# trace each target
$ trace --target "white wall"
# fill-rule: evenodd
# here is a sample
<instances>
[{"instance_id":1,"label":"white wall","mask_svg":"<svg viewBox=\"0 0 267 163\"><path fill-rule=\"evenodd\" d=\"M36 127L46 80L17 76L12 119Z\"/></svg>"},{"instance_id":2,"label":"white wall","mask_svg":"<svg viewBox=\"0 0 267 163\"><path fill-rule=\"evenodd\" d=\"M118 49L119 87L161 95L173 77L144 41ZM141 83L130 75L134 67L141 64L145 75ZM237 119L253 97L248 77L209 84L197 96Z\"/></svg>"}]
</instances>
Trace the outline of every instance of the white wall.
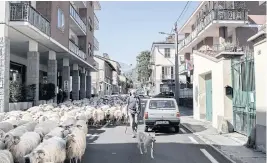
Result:
<instances>
[{"instance_id":1,"label":"white wall","mask_svg":"<svg viewBox=\"0 0 267 163\"><path fill-rule=\"evenodd\" d=\"M266 69L267 53L267 46L266 37L265 40L258 42L254 45L254 55L255 75L255 82L256 102L256 143L257 147L263 146L266 151L266 121L267 101L267 73Z\"/></svg>"},{"instance_id":2,"label":"white wall","mask_svg":"<svg viewBox=\"0 0 267 163\"><path fill-rule=\"evenodd\" d=\"M211 73L212 75L212 110L213 108L212 123L213 127L218 128L218 117L224 117L232 123L232 103L231 99L225 95L225 86L227 85L231 86L231 60L222 60L218 62L215 62L199 55L194 51L193 58L194 56L194 70L193 81L194 85L193 90L194 114L194 118L199 119L201 118L200 115L206 114L206 99L205 80L205 75Z\"/></svg>"}]
</instances>

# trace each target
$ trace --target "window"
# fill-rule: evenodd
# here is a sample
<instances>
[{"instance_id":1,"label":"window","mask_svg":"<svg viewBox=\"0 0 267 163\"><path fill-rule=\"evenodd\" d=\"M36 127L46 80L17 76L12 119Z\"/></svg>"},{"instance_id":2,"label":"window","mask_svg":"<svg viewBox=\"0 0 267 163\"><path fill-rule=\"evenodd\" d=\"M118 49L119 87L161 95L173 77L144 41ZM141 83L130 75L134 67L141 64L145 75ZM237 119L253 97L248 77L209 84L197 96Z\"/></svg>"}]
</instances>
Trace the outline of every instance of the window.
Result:
<instances>
[{"instance_id":1,"label":"window","mask_svg":"<svg viewBox=\"0 0 267 163\"><path fill-rule=\"evenodd\" d=\"M170 48L164 48L165 59L166 58L170 58Z\"/></svg>"},{"instance_id":2,"label":"window","mask_svg":"<svg viewBox=\"0 0 267 163\"><path fill-rule=\"evenodd\" d=\"M169 79L173 78L173 75L174 71L173 66L165 66L163 67L162 68L162 78L165 79Z\"/></svg>"},{"instance_id":3,"label":"window","mask_svg":"<svg viewBox=\"0 0 267 163\"><path fill-rule=\"evenodd\" d=\"M64 18L64 14L62 10L59 8L58 9L58 24L57 25L59 29L64 30L64 27L65 23L64 25L65 21Z\"/></svg>"}]
</instances>

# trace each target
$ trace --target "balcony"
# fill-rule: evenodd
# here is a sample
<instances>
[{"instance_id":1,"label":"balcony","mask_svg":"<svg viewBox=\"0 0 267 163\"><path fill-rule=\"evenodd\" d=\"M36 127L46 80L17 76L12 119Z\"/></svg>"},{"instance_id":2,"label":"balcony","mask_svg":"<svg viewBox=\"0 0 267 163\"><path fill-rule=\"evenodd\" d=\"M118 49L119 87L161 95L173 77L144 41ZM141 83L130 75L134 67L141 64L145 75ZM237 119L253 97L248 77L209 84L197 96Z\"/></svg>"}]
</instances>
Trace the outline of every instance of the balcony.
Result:
<instances>
[{"instance_id":1,"label":"balcony","mask_svg":"<svg viewBox=\"0 0 267 163\"><path fill-rule=\"evenodd\" d=\"M202 32L206 30L206 28L210 26L212 24L218 23L218 24L223 26L227 26L227 24L233 24L237 26L238 26L241 24L245 24L248 20L248 11L243 9L222 9L218 10L212 10L203 18L201 20L197 25L196 27L191 34L181 41L178 46L178 51L180 51L184 48L191 43L202 34Z\"/></svg>"},{"instance_id":2,"label":"balcony","mask_svg":"<svg viewBox=\"0 0 267 163\"><path fill-rule=\"evenodd\" d=\"M161 76L161 80L174 80L174 75L172 74L167 74L169 75L164 74Z\"/></svg>"},{"instance_id":3,"label":"balcony","mask_svg":"<svg viewBox=\"0 0 267 163\"><path fill-rule=\"evenodd\" d=\"M71 41L69 41L69 50L74 53L74 54L78 56L84 60L85 60L85 56L86 56L84 52L80 50L78 46L76 45Z\"/></svg>"},{"instance_id":4,"label":"balcony","mask_svg":"<svg viewBox=\"0 0 267 163\"><path fill-rule=\"evenodd\" d=\"M50 22L37 11L27 3L10 3L10 21L15 22L27 22L48 36L50 36L51 35L50 30ZM24 33L24 31L28 31L25 33L27 33L33 37L33 38L37 38L39 37L35 35L36 31L32 33L28 33L30 31L26 29L22 29L23 27L19 29L18 30ZM25 25L27 24L22 24ZM17 28L19 28L18 26Z\"/></svg>"},{"instance_id":5,"label":"balcony","mask_svg":"<svg viewBox=\"0 0 267 163\"><path fill-rule=\"evenodd\" d=\"M101 10L101 6L99 1L93 1L94 10Z\"/></svg>"},{"instance_id":6,"label":"balcony","mask_svg":"<svg viewBox=\"0 0 267 163\"><path fill-rule=\"evenodd\" d=\"M94 37L94 50L97 51L99 50L99 44L98 40Z\"/></svg>"},{"instance_id":7,"label":"balcony","mask_svg":"<svg viewBox=\"0 0 267 163\"><path fill-rule=\"evenodd\" d=\"M70 5L70 14L71 20L70 18L70 23L69 23L71 28L78 36L85 35L86 35L86 25L78 13L72 5L71 3Z\"/></svg>"},{"instance_id":8,"label":"balcony","mask_svg":"<svg viewBox=\"0 0 267 163\"><path fill-rule=\"evenodd\" d=\"M247 51L246 47L241 47L235 44L228 42L226 42L222 44L215 44L210 48L208 48L204 50L197 50L200 52L205 54L206 55L217 58L222 56L223 55L236 55L240 56L243 55L245 50Z\"/></svg>"},{"instance_id":9,"label":"balcony","mask_svg":"<svg viewBox=\"0 0 267 163\"><path fill-rule=\"evenodd\" d=\"M96 15L95 14L94 12L94 30L99 30L99 21Z\"/></svg>"},{"instance_id":10,"label":"balcony","mask_svg":"<svg viewBox=\"0 0 267 163\"><path fill-rule=\"evenodd\" d=\"M87 2L85 1L72 1L72 3L76 4L74 5L80 8L86 8L87 6Z\"/></svg>"}]
</instances>

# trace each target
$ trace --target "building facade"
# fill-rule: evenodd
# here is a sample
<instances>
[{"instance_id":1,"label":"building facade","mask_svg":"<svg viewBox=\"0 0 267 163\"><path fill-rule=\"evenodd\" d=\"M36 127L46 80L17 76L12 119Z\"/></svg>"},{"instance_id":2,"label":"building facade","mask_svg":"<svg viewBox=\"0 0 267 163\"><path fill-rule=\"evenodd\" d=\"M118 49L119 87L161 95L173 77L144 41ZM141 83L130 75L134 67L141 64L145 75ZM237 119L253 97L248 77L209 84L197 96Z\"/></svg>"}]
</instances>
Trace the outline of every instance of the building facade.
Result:
<instances>
[{"instance_id":1,"label":"building facade","mask_svg":"<svg viewBox=\"0 0 267 163\"><path fill-rule=\"evenodd\" d=\"M215 128L221 129L224 124L228 123L229 129L232 124L235 131L248 135L252 127L254 120L249 118L249 123L242 120L247 119L241 115L249 115L250 111L245 113L246 106L251 106L253 111L253 87L253 83L247 84L252 88L239 89L245 86L238 85L239 81L244 79L237 73L236 69L243 69L242 58L251 56L253 44L246 40L257 32L259 27L266 22L266 8L263 6L259 6L259 2L245 1L203 1L177 33L182 34L186 37L179 43L178 49L179 55L184 55L186 59L191 58L193 65L193 71L193 80L194 118L199 119L205 119L212 122ZM246 92L251 95L251 99L241 104L242 92ZM254 78L252 71L248 71L245 75L250 78Z\"/></svg>"},{"instance_id":2,"label":"building facade","mask_svg":"<svg viewBox=\"0 0 267 163\"><path fill-rule=\"evenodd\" d=\"M175 45L173 42L169 42L165 41L167 42L154 42L152 45L151 50L150 67L152 71L150 78L151 86L150 90L150 94L157 94L164 91L170 91L175 92L175 66L174 68L175 62ZM180 77L180 82L183 86L186 82L186 76L181 74ZM183 56L179 56L180 58L179 62L180 61L179 65L181 66L184 61L184 57Z\"/></svg>"},{"instance_id":3,"label":"building facade","mask_svg":"<svg viewBox=\"0 0 267 163\"><path fill-rule=\"evenodd\" d=\"M267 53L266 24L255 34L255 35L248 39L248 41L252 42L254 45L254 54L255 76L255 93L256 101L255 105L256 109L256 126L255 124L256 132L256 148L258 149L266 152L266 123L267 101L267 83L266 85L267 79L267 73L265 67L266 67ZM265 4L266 6L266 2L265 0Z\"/></svg>"},{"instance_id":4,"label":"building facade","mask_svg":"<svg viewBox=\"0 0 267 163\"><path fill-rule=\"evenodd\" d=\"M1 44L1 83L0 112L9 111L9 89L10 75L16 73L16 77L21 84L28 85L36 85L34 101L37 105L39 98L39 83L53 83L57 88L65 91L68 99L70 98L70 92L71 90L72 99L76 100L91 96L91 79L90 72L97 71L93 57L93 52L99 48L99 44L97 40L94 36L94 31L98 29L99 23L94 11L101 9L99 2L95 1L17 1L2 1L1 4L0 32Z\"/></svg>"},{"instance_id":5,"label":"building facade","mask_svg":"<svg viewBox=\"0 0 267 163\"><path fill-rule=\"evenodd\" d=\"M99 68L97 72L91 72L92 76L92 87L94 88L95 92L93 92L94 94L102 96L105 95L110 95L112 94L113 84L113 72L117 70L116 69L109 61L106 57L98 56L100 55L95 55L94 58L97 63L98 63L99 67ZM99 87L96 86L99 85ZM98 83L100 84L97 84Z\"/></svg>"}]
</instances>

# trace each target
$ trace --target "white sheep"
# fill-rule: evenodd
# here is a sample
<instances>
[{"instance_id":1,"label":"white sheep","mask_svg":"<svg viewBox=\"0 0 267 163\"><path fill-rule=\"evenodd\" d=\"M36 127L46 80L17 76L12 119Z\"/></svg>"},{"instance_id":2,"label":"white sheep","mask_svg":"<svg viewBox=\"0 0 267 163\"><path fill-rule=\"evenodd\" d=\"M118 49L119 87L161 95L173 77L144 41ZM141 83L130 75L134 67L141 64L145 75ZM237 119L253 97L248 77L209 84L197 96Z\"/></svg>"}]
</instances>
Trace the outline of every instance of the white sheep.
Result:
<instances>
[{"instance_id":1,"label":"white sheep","mask_svg":"<svg viewBox=\"0 0 267 163\"><path fill-rule=\"evenodd\" d=\"M4 139L3 139L6 146L9 147L12 143L13 142L14 142L15 137L19 137L23 135L24 133L28 132L33 131L34 127L35 127L36 123L32 122L28 122L30 123L25 124L14 129L9 131L10 132L6 133Z\"/></svg>"},{"instance_id":2,"label":"white sheep","mask_svg":"<svg viewBox=\"0 0 267 163\"><path fill-rule=\"evenodd\" d=\"M70 127L70 126L74 126L76 123L76 119L72 117L70 117L64 121L60 124L60 127L62 127L66 129Z\"/></svg>"},{"instance_id":3,"label":"white sheep","mask_svg":"<svg viewBox=\"0 0 267 163\"><path fill-rule=\"evenodd\" d=\"M25 156L24 155L25 162L36 163L45 162L62 163L65 161L66 157L66 141L63 139L55 136L47 140L46 140L40 144L29 154Z\"/></svg>"},{"instance_id":4,"label":"white sheep","mask_svg":"<svg viewBox=\"0 0 267 163\"><path fill-rule=\"evenodd\" d=\"M85 135L86 136L88 132L88 127L86 121L82 120L78 120L75 125L75 126L84 131Z\"/></svg>"},{"instance_id":5,"label":"white sheep","mask_svg":"<svg viewBox=\"0 0 267 163\"><path fill-rule=\"evenodd\" d=\"M58 126L58 124L54 121L49 120L38 124L37 124L34 130L34 132L36 132L42 137L47 134L52 130Z\"/></svg>"},{"instance_id":6,"label":"white sheep","mask_svg":"<svg viewBox=\"0 0 267 163\"><path fill-rule=\"evenodd\" d=\"M86 144L86 136L84 135L84 131L83 131L76 127L72 127L74 128L71 128L71 134L67 135L66 140L67 138L67 142L66 149L67 159L70 160L75 159L77 163L78 159L81 163L81 159L85 152Z\"/></svg>"},{"instance_id":7,"label":"white sheep","mask_svg":"<svg viewBox=\"0 0 267 163\"><path fill-rule=\"evenodd\" d=\"M55 128L48 133L48 134L44 136L44 140L46 140L50 138L55 136L63 138L64 129L60 127L57 127Z\"/></svg>"},{"instance_id":8,"label":"white sheep","mask_svg":"<svg viewBox=\"0 0 267 163\"><path fill-rule=\"evenodd\" d=\"M0 141L0 150L6 149L4 148L6 147L4 142L1 140Z\"/></svg>"},{"instance_id":9,"label":"white sheep","mask_svg":"<svg viewBox=\"0 0 267 163\"><path fill-rule=\"evenodd\" d=\"M20 137L15 137L13 142L11 143L10 144L9 148L8 148L12 154L15 162L23 163L24 161L24 156L30 153L34 149L36 148L41 141L40 135L38 133L34 132L26 132Z\"/></svg>"},{"instance_id":10,"label":"white sheep","mask_svg":"<svg viewBox=\"0 0 267 163\"><path fill-rule=\"evenodd\" d=\"M0 162L3 163L14 163L13 157L11 153L12 152L10 152L7 150L0 150Z\"/></svg>"},{"instance_id":11,"label":"white sheep","mask_svg":"<svg viewBox=\"0 0 267 163\"><path fill-rule=\"evenodd\" d=\"M0 122L0 130L4 131L5 133L13 129L14 129L14 127L11 123L7 122Z\"/></svg>"}]
</instances>

